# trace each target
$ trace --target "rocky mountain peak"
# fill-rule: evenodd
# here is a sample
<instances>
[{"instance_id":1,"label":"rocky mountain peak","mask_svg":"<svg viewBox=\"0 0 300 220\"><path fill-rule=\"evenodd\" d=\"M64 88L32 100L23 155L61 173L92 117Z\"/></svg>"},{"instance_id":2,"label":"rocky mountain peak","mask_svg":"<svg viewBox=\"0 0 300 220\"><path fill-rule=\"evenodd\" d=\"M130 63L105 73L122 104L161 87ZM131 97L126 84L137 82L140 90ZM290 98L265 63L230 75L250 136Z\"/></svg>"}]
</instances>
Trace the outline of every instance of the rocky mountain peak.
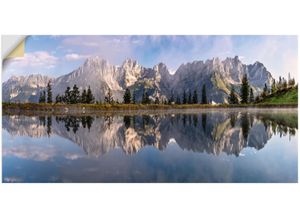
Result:
<instances>
[{"instance_id":1,"label":"rocky mountain peak","mask_svg":"<svg viewBox=\"0 0 300 220\"><path fill-rule=\"evenodd\" d=\"M128 58L126 59L125 59L122 66L128 66L133 67L139 65L137 61L133 59L129 58Z\"/></svg>"},{"instance_id":2,"label":"rocky mountain peak","mask_svg":"<svg viewBox=\"0 0 300 220\"><path fill-rule=\"evenodd\" d=\"M183 91L198 90L198 94L201 94L201 87L205 84L209 95L209 99L219 103L226 101L228 97L228 93L233 85L237 87L241 86L241 80L244 74L248 75L249 82L254 89L258 94L263 89L265 82L269 87L273 78L271 74L262 63L258 62L248 65L242 63L238 56L222 60L217 57L203 61L195 61L182 64L172 76L167 66L163 63L159 63L152 68L143 67L136 60L128 58L119 66L112 65L106 60L98 56L94 56L87 59L84 64L68 74L59 77L55 79L41 75L17 76L12 77L7 81L3 83L3 101L20 101L38 100L38 95L41 88L45 88L50 79L53 83L53 93L54 97L58 94L63 94L67 86L71 87L75 84L82 90L90 86L97 100L103 101L108 88L110 88L115 98L121 101L126 87L136 91L138 101L146 88L151 96L160 97L164 96L168 98L172 92L175 95L182 96Z\"/></svg>"},{"instance_id":3,"label":"rocky mountain peak","mask_svg":"<svg viewBox=\"0 0 300 220\"><path fill-rule=\"evenodd\" d=\"M161 62L160 63L154 66L153 69L158 72L162 74L169 74L169 71L166 65L167 64L165 64Z\"/></svg>"},{"instance_id":4,"label":"rocky mountain peak","mask_svg":"<svg viewBox=\"0 0 300 220\"><path fill-rule=\"evenodd\" d=\"M263 67L264 69L264 66L261 62L257 61L252 65L258 68L262 68Z\"/></svg>"},{"instance_id":5,"label":"rocky mountain peak","mask_svg":"<svg viewBox=\"0 0 300 220\"><path fill-rule=\"evenodd\" d=\"M220 62L220 61L219 57L213 57L212 61L214 65L215 64L219 64Z\"/></svg>"},{"instance_id":6,"label":"rocky mountain peak","mask_svg":"<svg viewBox=\"0 0 300 220\"><path fill-rule=\"evenodd\" d=\"M106 60L98 56L93 56L95 57L91 57L87 58L85 62L84 63L83 67L87 68L88 67L99 67L108 66L109 64L110 63Z\"/></svg>"}]
</instances>

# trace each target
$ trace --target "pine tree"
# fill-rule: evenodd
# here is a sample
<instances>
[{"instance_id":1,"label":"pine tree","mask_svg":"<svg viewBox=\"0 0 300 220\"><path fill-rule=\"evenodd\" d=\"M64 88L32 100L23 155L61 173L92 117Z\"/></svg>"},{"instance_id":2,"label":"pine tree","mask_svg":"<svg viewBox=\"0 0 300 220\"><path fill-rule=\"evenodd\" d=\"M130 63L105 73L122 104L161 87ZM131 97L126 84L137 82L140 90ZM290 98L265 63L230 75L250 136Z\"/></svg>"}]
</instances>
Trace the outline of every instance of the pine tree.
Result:
<instances>
[{"instance_id":1,"label":"pine tree","mask_svg":"<svg viewBox=\"0 0 300 220\"><path fill-rule=\"evenodd\" d=\"M189 91L188 100L188 104L192 104L192 96L191 91Z\"/></svg>"},{"instance_id":2,"label":"pine tree","mask_svg":"<svg viewBox=\"0 0 300 220\"><path fill-rule=\"evenodd\" d=\"M41 93L40 91L39 103L45 103L46 101L46 93L47 92L43 91Z\"/></svg>"},{"instance_id":3,"label":"pine tree","mask_svg":"<svg viewBox=\"0 0 300 220\"><path fill-rule=\"evenodd\" d=\"M131 94L129 89L127 88L124 94L123 99L123 100L125 104L130 104L131 102Z\"/></svg>"},{"instance_id":4,"label":"pine tree","mask_svg":"<svg viewBox=\"0 0 300 220\"><path fill-rule=\"evenodd\" d=\"M92 93L90 86L88 86L88 88L86 96L86 103L91 104L93 104L95 102L95 98L93 94Z\"/></svg>"},{"instance_id":5,"label":"pine tree","mask_svg":"<svg viewBox=\"0 0 300 220\"><path fill-rule=\"evenodd\" d=\"M275 79L273 79L271 89L271 93L275 93L277 89L276 88L276 84Z\"/></svg>"},{"instance_id":6,"label":"pine tree","mask_svg":"<svg viewBox=\"0 0 300 220\"><path fill-rule=\"evenodd\" d=\"M250 95L249 99L250 103L253 103L254 101L254 97L253 90L254 89L250 88Z\"/></svg>"},{"instance_id":7,"label":"pine tree","mask_svg":"<svg viewBox=\"0 0 300 220\"><path fill-rule=\"evenodd\" d=\"M150 104L150 101L149 96L146 90L144 90L142 100L142 104Z\"/></svg>"},{"instance_id":8,"label":"pine tree","mask_svg":"<svg viewBox=\"0 0 300 220\"><path fill-rule=\"evenodd\" d=\"M243 77L242 81L241 92L241 103L248 103L249 99L248 101L249 93L249 85L246 73Z\"/></svg>"},{"instance_id":9,"label":"pine tree","mask_svg":"<svg viewBox=\"0 0 300 220\"><path fill-rule=\"evenodd\" d=\"M202 98L201 103L204 104L208 104L206 92L206 86L207 85L203 84L202 89Z\"/></svg>"},{"instance_id":10,"label":"pine tree","mask_svg":"<svg viewBox=\"0 0 300 220\"><path fill-rule=\"evenodd\" d=\"M288 85L293 87L295 84L295 80L296 79L292 78L289 83L290 84Z\"/></svg>"},{"instance_id":11,"label":"pine tree","mask_svg":"<svg viewBox=\"0 0 300 220\"><path fill-rule=\"evenodd\" d=\"M65 103L70 104L71 102L71 91L70 87L67 87L67 88L64 95L63 100Z\"/></svg>"},{"instance_id":12,"label":"pine tree","mask_svg":"<svg viewBox=\"0 0 300 220\"><path fill-rule=\"evenodd\" d=\"M61 103L62 101L62 97L58 94L55 99L56 104L57 103Z\"/></svg>"},{"instance_id":13,"label":"pine tree","mask_svg":"<svg viewBox=\"0 0 300 220\"><path fill-rule=\"evenodd\" d=\"M291 87L294 86L295 82L294 78L291 78L290 73L289 71L288 76L287 86Z\"/></svg>"},{"instance_id":14,"label":"pine tree","mask_svg":"<svg viewBox=\"0 0 300 220\"><path fill-rule=\"evenodd\" d=\"M181 104L181 101L179 96L177 94L176 102L174 103L178 104Z\"/></svg>"},{"instance_id":15,"label":"pine tree","mask_svg":"<svg viewBox=\"0 0 300 220\"><path fill-rule=\"evenodd\" d=\"M172 104L174 101L174 96L172 91L170 99L168 100L168 104Z\"/></svg>"},{"instance_id":16,"label":"pine tree","mask_svg":"<svg viewBox=\"0 0 300 220\"><path fill-rule=\"evenodd\" d=\"M42 92L40 92L39 97L39 103L42 103L43 97L42 96Z\"/></svg>"},{"instance_id":17,"label":"pine tree","mask_svg":"<svg viewBox=\"0 0 300 220\"><path fill-rule=\"evenodd\" d=\"M279 78L278 85L277 86L278 90L281 90L282 88L282 79L280 75Z\"/></svg>"},{"instance_id":18,"label":"pine tree","mask_svg":"<svg viewBox=\"0 0 300 220\"><path fill-rule=\"evenodd\" d=\"M198 102L198 96L196 88L194 91L193 98L193 104L197 104Z\"/></svg>"},{"instance_id":19,"label":"pine tree","mask_svg":"<svg viewBox=\"0 0 300 220\"><path fill-rule=\"evenodd\" d=\"M136 104L136 93L137 92L133 91L132 102L134 104Z\"/></svg>"},{"instance_id":20,"label":"pine tree","mask_svg":"<svg viewBox=\"0 0 300 220\"><path fill-rule=\"evenodd\" d=\"M81 95L81 103L87 103L87 93L86 89L84 89Z\"/></svg>"},{"instance_id":21,"label":"pine tree","mask_svg":"<svg viewBox=\"0 0 300 220\"><path fill-rule=\"evenodd\" d=\"M293 86L293 79L291 77L288 81L288 86Z\"/></svg>"},{"instance_id":22,"label":"pine tree","mask_svg":"<svg viewBox=\"0 0 300 220\"><path fill-rule=\"evenodd\" d=\"M105 97L105 102L109 104L113 104L114 100L113 99L112 93L110 88L108 88L108 91Z\"/></svg>"},{"instance_id":23,"label":"pine tree","mask_svg":"<svg viewBox=\"0 0 300 220\"><path fill-rule=\"evenodd\" d=\"M285 89L287 88L287 82L283 77L282 88Z\"/></svg>"},{"instance_id":24,"label":"pine tree","mask_svg":"<svg viewBox=\"0 0 300 220\"><path fill-rule=\"evenodd\" d=\"M187 104L187 100L186 93L184 90L182 101L182 104Z\"/></svg>"},{"instance_id":25,"label":"pine tree","mask_svg":"<svg viewBox=\"0 0 300 220\"><path fill-rule=\"evenodd\" d=\"M267 96L268 92L268 89L266 84L265 83L263 91L261 95L262 98L266 96Z\"/></svg>"},{"instance_id":26,"label":"pine tree","mask_svg":"<svg viewBox=\"0 0 300 220\"><path fill-rule=\"evenodd\" d=\"M52 90L50 82L50 80L47 85L47 103L52 103Z\"/></svg>"},{"instance_id":27,"label":"pine tree","mask_svg":"<svg viewBox=\"0 0 300 220\"><path fill-rule=\"evenodd\" d=\"M154 104L159 104L159 102L160 102L158 97L156 97L155 100Z\"/></svg>"},{"instance_id":28,"label":"pine tree","mask_svg":"<svg viewBox=\"0 0 300 220\"><path fill-rule=\"evenodd\" d=\"M232 87L231 90L228 101L229 101L229 104L238 104L238 99L234 89L234 87Z\"/></svg>"},{"instance_id":29,"label":"pine tree","mask_svg":"<svg viewBox=\"0 0 300 220\"><path fill-rule=\"evenodd\" d=\"M266 83L265 82L264 89L263 90L266 95L268 94L268 88Z\"/></svg>"},{"instance_id":30,"label":"pine tree","mask_svg":"<svg viewBox=\"0 0 300 220\"><path fill-rule=\"evenodd\" d=\"M80 93L79 89L76 85L75 83L71 92L71 98L70 103L72 104L76 104L80 102Z\"/></svg>"},{"instance_id":31,"label":"pine tree","mask_svg":"<svg viewBox=\"0 0 300 220\"><path fill-rule=\"evenodd\" d=\"M46 103L46 91L43 91L43 102Z\"/></svg>"}]
</instances>

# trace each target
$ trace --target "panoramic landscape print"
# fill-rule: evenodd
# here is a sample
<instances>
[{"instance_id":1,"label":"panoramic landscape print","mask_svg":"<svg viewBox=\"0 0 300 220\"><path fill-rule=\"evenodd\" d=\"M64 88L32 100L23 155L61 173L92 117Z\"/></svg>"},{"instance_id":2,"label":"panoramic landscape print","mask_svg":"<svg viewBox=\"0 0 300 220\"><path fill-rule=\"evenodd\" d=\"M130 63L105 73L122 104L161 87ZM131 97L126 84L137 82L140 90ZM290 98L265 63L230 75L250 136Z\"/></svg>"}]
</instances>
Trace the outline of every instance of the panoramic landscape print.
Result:
<instances>
[{"instance_id":1,"label":"panoramic landscape print","mask_svg":"<svg viewBox=\"0 0 300 220\"><path fill-rule=\"evenodd\" d=\"M298 183L298 80L297 76L298 44L297 36L237 36L219 36L118 35L90 36L86 35L58 36L36 35L25 38L25 52L23 57L8 58L3 61L2 90L2 182L7 183L206 183Z\"/></svg>"}]
</instances>

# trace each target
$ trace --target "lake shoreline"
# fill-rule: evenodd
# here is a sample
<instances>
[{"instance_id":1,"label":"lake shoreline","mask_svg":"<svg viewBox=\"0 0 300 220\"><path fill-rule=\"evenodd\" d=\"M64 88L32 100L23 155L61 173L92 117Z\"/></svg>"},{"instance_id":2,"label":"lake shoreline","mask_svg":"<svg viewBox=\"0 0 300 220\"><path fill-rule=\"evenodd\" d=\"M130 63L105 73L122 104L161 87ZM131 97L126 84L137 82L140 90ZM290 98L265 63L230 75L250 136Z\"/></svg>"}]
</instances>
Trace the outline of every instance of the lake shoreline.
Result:
<instances>
[{"instance_id":1,"label":"lake shoreline","mask_svg":"<svg viewBox=\"0 0 300 220\"><path fill-rule=\"evenodd\" d=\"M298 112L296 108L218 108L208 109L181 109L138 111L105 113L74 115L56 115L45 112L39 113L31 112L32 116L26 115L2 115L3 165L3 182L76 182L94 183L113 182L203 182L239 182L250 183L261 182L276 183L297 182L298 146Z\"/></svg>"},{"instance_id":2,"label":"lake shoreline","mask_svg":"<svg viewBox=\"0 0 300 220\"><path fill-rule=\"evenodd\" d=\"M191 113L201 111L223 111L235 109L240 110L245 110L254 109L255 110L264 109L262 110L269 109L269 111L273 109L297 109L299 105L295 104L251 104L229 105L225 104L215 105L205 104L207 105L199 104L173 105L151 104L147 105L135 104L117 104L113 105L107 104L56 104L22 103L2 103L3 115L68 115L81 115L122 114L154 114L165 113L169 114L182 113Z\"/></svg>"}]
</instances>

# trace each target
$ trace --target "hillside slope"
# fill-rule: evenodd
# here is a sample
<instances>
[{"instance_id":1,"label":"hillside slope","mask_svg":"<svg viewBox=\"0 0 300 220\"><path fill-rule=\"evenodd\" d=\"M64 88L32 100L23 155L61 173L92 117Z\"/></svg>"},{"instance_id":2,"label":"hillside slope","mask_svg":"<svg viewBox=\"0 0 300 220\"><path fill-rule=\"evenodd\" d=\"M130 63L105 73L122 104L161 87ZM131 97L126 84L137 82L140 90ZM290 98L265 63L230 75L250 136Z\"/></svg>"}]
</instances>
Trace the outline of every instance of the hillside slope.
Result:
<instances>
[{"instance_id":1,"label":"hillside slope","mask_svg":"<svg viewBox=\"0 0 300 220\"><path fill-rule=\"evenodd\" d=\"M295 87L286 89L267 96L261 101L258 103L276 104L297 104L298 102L298 86Z\"/></svg>"}]
</instances>

